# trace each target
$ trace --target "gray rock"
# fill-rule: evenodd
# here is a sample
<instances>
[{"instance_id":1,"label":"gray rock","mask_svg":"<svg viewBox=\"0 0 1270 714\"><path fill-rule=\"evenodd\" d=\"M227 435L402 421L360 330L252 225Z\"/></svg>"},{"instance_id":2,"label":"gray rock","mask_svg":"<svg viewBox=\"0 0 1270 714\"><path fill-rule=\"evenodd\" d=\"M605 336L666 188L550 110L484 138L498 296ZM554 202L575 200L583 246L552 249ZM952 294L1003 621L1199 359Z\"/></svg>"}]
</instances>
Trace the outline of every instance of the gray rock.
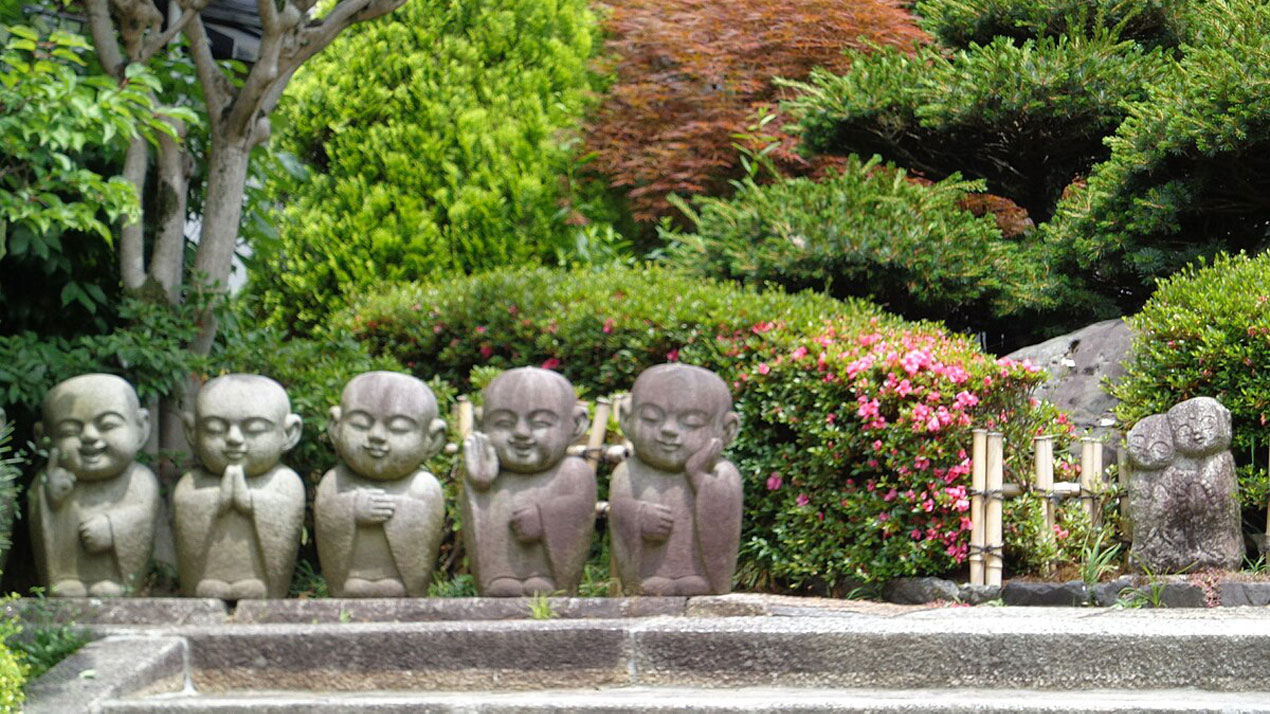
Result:
<instances>
[{"instance_id":1,"label":"gray rock","mask_svg":"<svg viewBox=\"0 0 1270 714\"><path fill-rule=\"evenodd\" d=\"M1037 389L1035 396L1052 402L1067 412L1078 427L1093 428L1110 426L1114 420L1113 412L1117 402L1103 387L1104 378L1114 383L1124 375L1123 361L1128 358L1132 334L1127 324L1119 318L1092 324L1077 331L1017 350L1007 356L1016 360L1028 359L1049 371L1050 379Z\"/></svg>"},{"instance_id":2,"label":"gray rock","mask_svg":"<svg viewBox=\"0 0 1270 714\"><path fill-rule=\"evenodd\" d=\"M1002 588L998 585L983 585L963 584L958 587L958 599L960 602L972 605L980 605L992 601L1000 599Z\"/></svg>"},{"instance_id":3,"label":"gray rock","mask_svg":"<svg viewBox=\"0 0 1270 714\"><path fill-rule=\"evenodd\" d=\"M1111 581L1097 584L1093 589L1093 601L1095 605L1102 607L1109 607L1116 604L1121 598L1121 594L1125 591L1134 589L1134 577L1124 576Z\"/></svg>"},{"instance_id":4,"label":"gray rock","mask_svg":"<svg viewBox=\"0 0 1270 714\"><path fill-rule=\"evenodd\" d=\"M1221 607L1238 607L1243 606L1264 607L1270 604L1270 582L1250 582L1224 581L1219 585Z\"/></svg>"},{"instance_id":5,"label":"gray rock","mask_svg":"<svg viewBox=\"0 0 1270 714\"><path fill-rule=\"evenodd\" d=\"M1002 589L1002 598L1005 604L1011 606L1083 606L1089 601L1089 593L1084 581L1070 581L1062 583L1028 582L1013 580L1006 583Z\"/></svg>"},{"instance_id":6,"label":"gray rock","mask_svg":"<svg viewBox=\"0 0 1270 714\"><path fill-rule=\"evenodd\" d=\"M908 577L893 579L887 582L883 590L883 598L889 602L900 604L923 604L940 600L952 602L959 600L959 591L956 584L947 580L931 577Z\"/></svg>"}]
</instances>

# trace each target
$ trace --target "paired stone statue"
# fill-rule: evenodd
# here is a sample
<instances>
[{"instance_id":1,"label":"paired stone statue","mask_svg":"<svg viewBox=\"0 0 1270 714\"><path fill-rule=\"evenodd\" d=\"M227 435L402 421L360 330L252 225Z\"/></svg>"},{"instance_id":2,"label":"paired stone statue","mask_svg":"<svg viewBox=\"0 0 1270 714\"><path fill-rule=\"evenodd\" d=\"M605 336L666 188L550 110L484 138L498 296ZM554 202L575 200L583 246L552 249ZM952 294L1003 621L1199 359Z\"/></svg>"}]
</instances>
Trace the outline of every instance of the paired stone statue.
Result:
<instances>
[{"instance_id":1,"label":"paired stone statue","mask_svg":"<svg viewBox=\"0 0 1270 714\"><path fill-rule=\"evenodd\" d=\"M638 378L621 424L634 452L612 475L610 524L615 565L627 594L690 595L728 592L736 563L741 517L741 476L721 452L737 435L738 423L725 382L708 370L673 363L652 368ZM597 489L594 467L568 449L587 432L587 414L566 378L543 368L510 369L488 384L480 426L464 443L462 492L463 538L480 595L499 596L576 593L593 539ZM290 584L304 524L305 488L302 479L280 460L301 438L301 424L282 385L261 375L231 374L212 379L201 388L183 422L198 464L179 479L173 492L173 525L181 590L186 595L230 600L285 597ZM440 483L423 465L444 446L445 430L434 395L422 381L404 374L373 371L350 380L329 416L329 434L341 461L318 483L314 511L317 549L330 592L337 597L426 596L443 531L444 502ZM120 596L136 591L149 565L160 504L157 478L135 458L149 435L149 417L128 382L110 375L84 375L56 385L45 398L39 431L51 437L50 459L30 493L30 519L40 577L57 596Z\"/></svg>"},{"instance_id":2,"label":"paired stone statue","mask_svg":"<svg viewBox=\"0 0 1270 714\"><path fill-rule=\"evenodd\" d=\"M1244 553L1234 462L1229 449L1232 436L1230 412L1212 397L1197 397L1175 405L1165 414L1150 415L1132 427L1127 438L1130 463L1129 492L1129 512L1133 527L1130 561L1155 573L1172 573L1209 568L1239 569Z\"/></svg>"}]
</instances>

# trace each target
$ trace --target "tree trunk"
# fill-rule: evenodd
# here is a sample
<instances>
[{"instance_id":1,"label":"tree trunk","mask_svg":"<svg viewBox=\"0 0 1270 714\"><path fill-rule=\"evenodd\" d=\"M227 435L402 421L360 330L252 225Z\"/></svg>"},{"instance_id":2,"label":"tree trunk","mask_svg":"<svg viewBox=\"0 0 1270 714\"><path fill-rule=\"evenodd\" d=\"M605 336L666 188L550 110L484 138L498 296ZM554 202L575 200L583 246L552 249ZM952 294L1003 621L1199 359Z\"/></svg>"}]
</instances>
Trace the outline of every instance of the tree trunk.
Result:
<instances>
[{"instance_id":1,"label":"tree trunk","mask_svg":"<svg viewBox=\"0 0 1270 714\"><path fill-rule=\"evenodd\" d=\"M191 278L193 286L209 294L223 294L227 290L243 207L243 200L250 150L250 137L223 138L216 136L214 131L208 165L208 180L202 220L202 227ZM209 309L202 317L202 331L191 347L196 354L205 355L209 353L217 328L214 315Z\"/></svg>"}]
</instances>

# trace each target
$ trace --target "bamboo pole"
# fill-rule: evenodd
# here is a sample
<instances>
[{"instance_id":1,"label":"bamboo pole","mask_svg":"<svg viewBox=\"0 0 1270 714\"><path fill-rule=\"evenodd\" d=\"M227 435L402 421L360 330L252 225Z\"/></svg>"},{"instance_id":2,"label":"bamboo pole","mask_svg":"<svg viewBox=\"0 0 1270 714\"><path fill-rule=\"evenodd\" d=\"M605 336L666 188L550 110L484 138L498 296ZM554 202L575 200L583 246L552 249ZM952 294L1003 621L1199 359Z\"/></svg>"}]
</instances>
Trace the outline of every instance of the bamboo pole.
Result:
<instances>
[{"instance_id":1,"label":"bamboo pole","mask_svg":"<svg viewBox=\"0 0 1270 714\"><path fill-rule=\"evenodd\" d=\"M606 398L597 398L587 446L587 461L593 470L597 468L602 458L602 450L606 440L609 418L612 411L612 402Z\"/></svg>"},{"instance_id":2,"label":"bamboo pole","mask_svg":"<svg viewBox=\"0 0 1270 714\"><path fill-rule=\"evenodd\" d=\"M1081 441L1082 463L1080 478L1084 508L1093 528L1098 528L1101 524L1101 511L1098 507L1098 493L1101 480L1102 462L1101 443L1092 437L1083 437Z\"/></svg>"},{"instance_id":3,"label":"bamboo pole","mask_svg":"<svg viewBox=\"0 0 1270 714\"><path fill-rule=\"evenodd\" d=\"M970 515L972 523L970 557L970 583L974 585L985 585L984 554L982 549L984 545L984 514L983 510L986 468L986 429L974 429L972 447L972 494Z\"/></svg>"},{"instance_id":4,"label":"bamboo pole","mask_svg":"<svg viewBox=\"0 0 1270 714\"><path fill-rule=\"evenodd\" d=\"M1054 501L1051 497L1054 483L1054 458L1053 454L1054 440L1053 435L1045 435L1034 438L1035 468L1035 481L1036 489L1042 497L1042 509L1045 526L1045 537L1051 539L1056 522L1055 517Z\"/></svg>"},{"instance_id":5,"label":"bamboo pole","mask_svg":"<svg viewBox=\"0 0 1270 714\"><path fill-rule=\"evenodd\" d=\"M985 585L1000 586L1002 581L1003 559L1002 549L1003 543L1003 525L1002 520L1003 496L1000 492L1003 484L1004 471L1003 454L1003 435L997 431L987 434L986 481L987 496L985 509L986 571Z\"/></svg>"},{"instance_id":6,"label":"bamboo pole","mask_svg":"<svg viewBox=\"0 0 1270 714\"><path fill-rule=\"evenodd\" d=\"M456 407L458 411L458 420L459 439L461 444L474 430L475 424L475 414L474 407L470 400L465 396L460 396Z\"/></svg>"}]
</instances>

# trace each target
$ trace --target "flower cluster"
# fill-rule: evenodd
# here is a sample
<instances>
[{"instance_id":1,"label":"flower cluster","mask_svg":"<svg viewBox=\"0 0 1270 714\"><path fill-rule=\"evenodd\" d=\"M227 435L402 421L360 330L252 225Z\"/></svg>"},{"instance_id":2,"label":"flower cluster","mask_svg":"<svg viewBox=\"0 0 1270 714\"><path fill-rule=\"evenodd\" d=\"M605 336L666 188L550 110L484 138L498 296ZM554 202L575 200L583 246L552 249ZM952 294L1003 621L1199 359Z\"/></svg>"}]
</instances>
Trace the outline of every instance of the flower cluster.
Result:
<instances>
[{"instance_id":1,"label":"flower cluster","mask_svg":"<svg viewBox=\"0 0 1270 714\"><path fill-rule=\"evenodd\" d=\"M815 582L875 581L901 575L944 573L968 558L970 521L970 432L975 426L1007 430L1013 468L1023 470L1031 437L1037 430L1067 433L1069 429L1026 396L1041 377L1035 365L985 356L972 342L929 325L897 324L876 319L839 320L781 350L741 382L741 405L748 437L736 448L746 465L763 463L763 483L748 492L764 503L746 509L756 514L748 547L768 557L772 575L795 586Z\"/></svg>"}]
</instances>

